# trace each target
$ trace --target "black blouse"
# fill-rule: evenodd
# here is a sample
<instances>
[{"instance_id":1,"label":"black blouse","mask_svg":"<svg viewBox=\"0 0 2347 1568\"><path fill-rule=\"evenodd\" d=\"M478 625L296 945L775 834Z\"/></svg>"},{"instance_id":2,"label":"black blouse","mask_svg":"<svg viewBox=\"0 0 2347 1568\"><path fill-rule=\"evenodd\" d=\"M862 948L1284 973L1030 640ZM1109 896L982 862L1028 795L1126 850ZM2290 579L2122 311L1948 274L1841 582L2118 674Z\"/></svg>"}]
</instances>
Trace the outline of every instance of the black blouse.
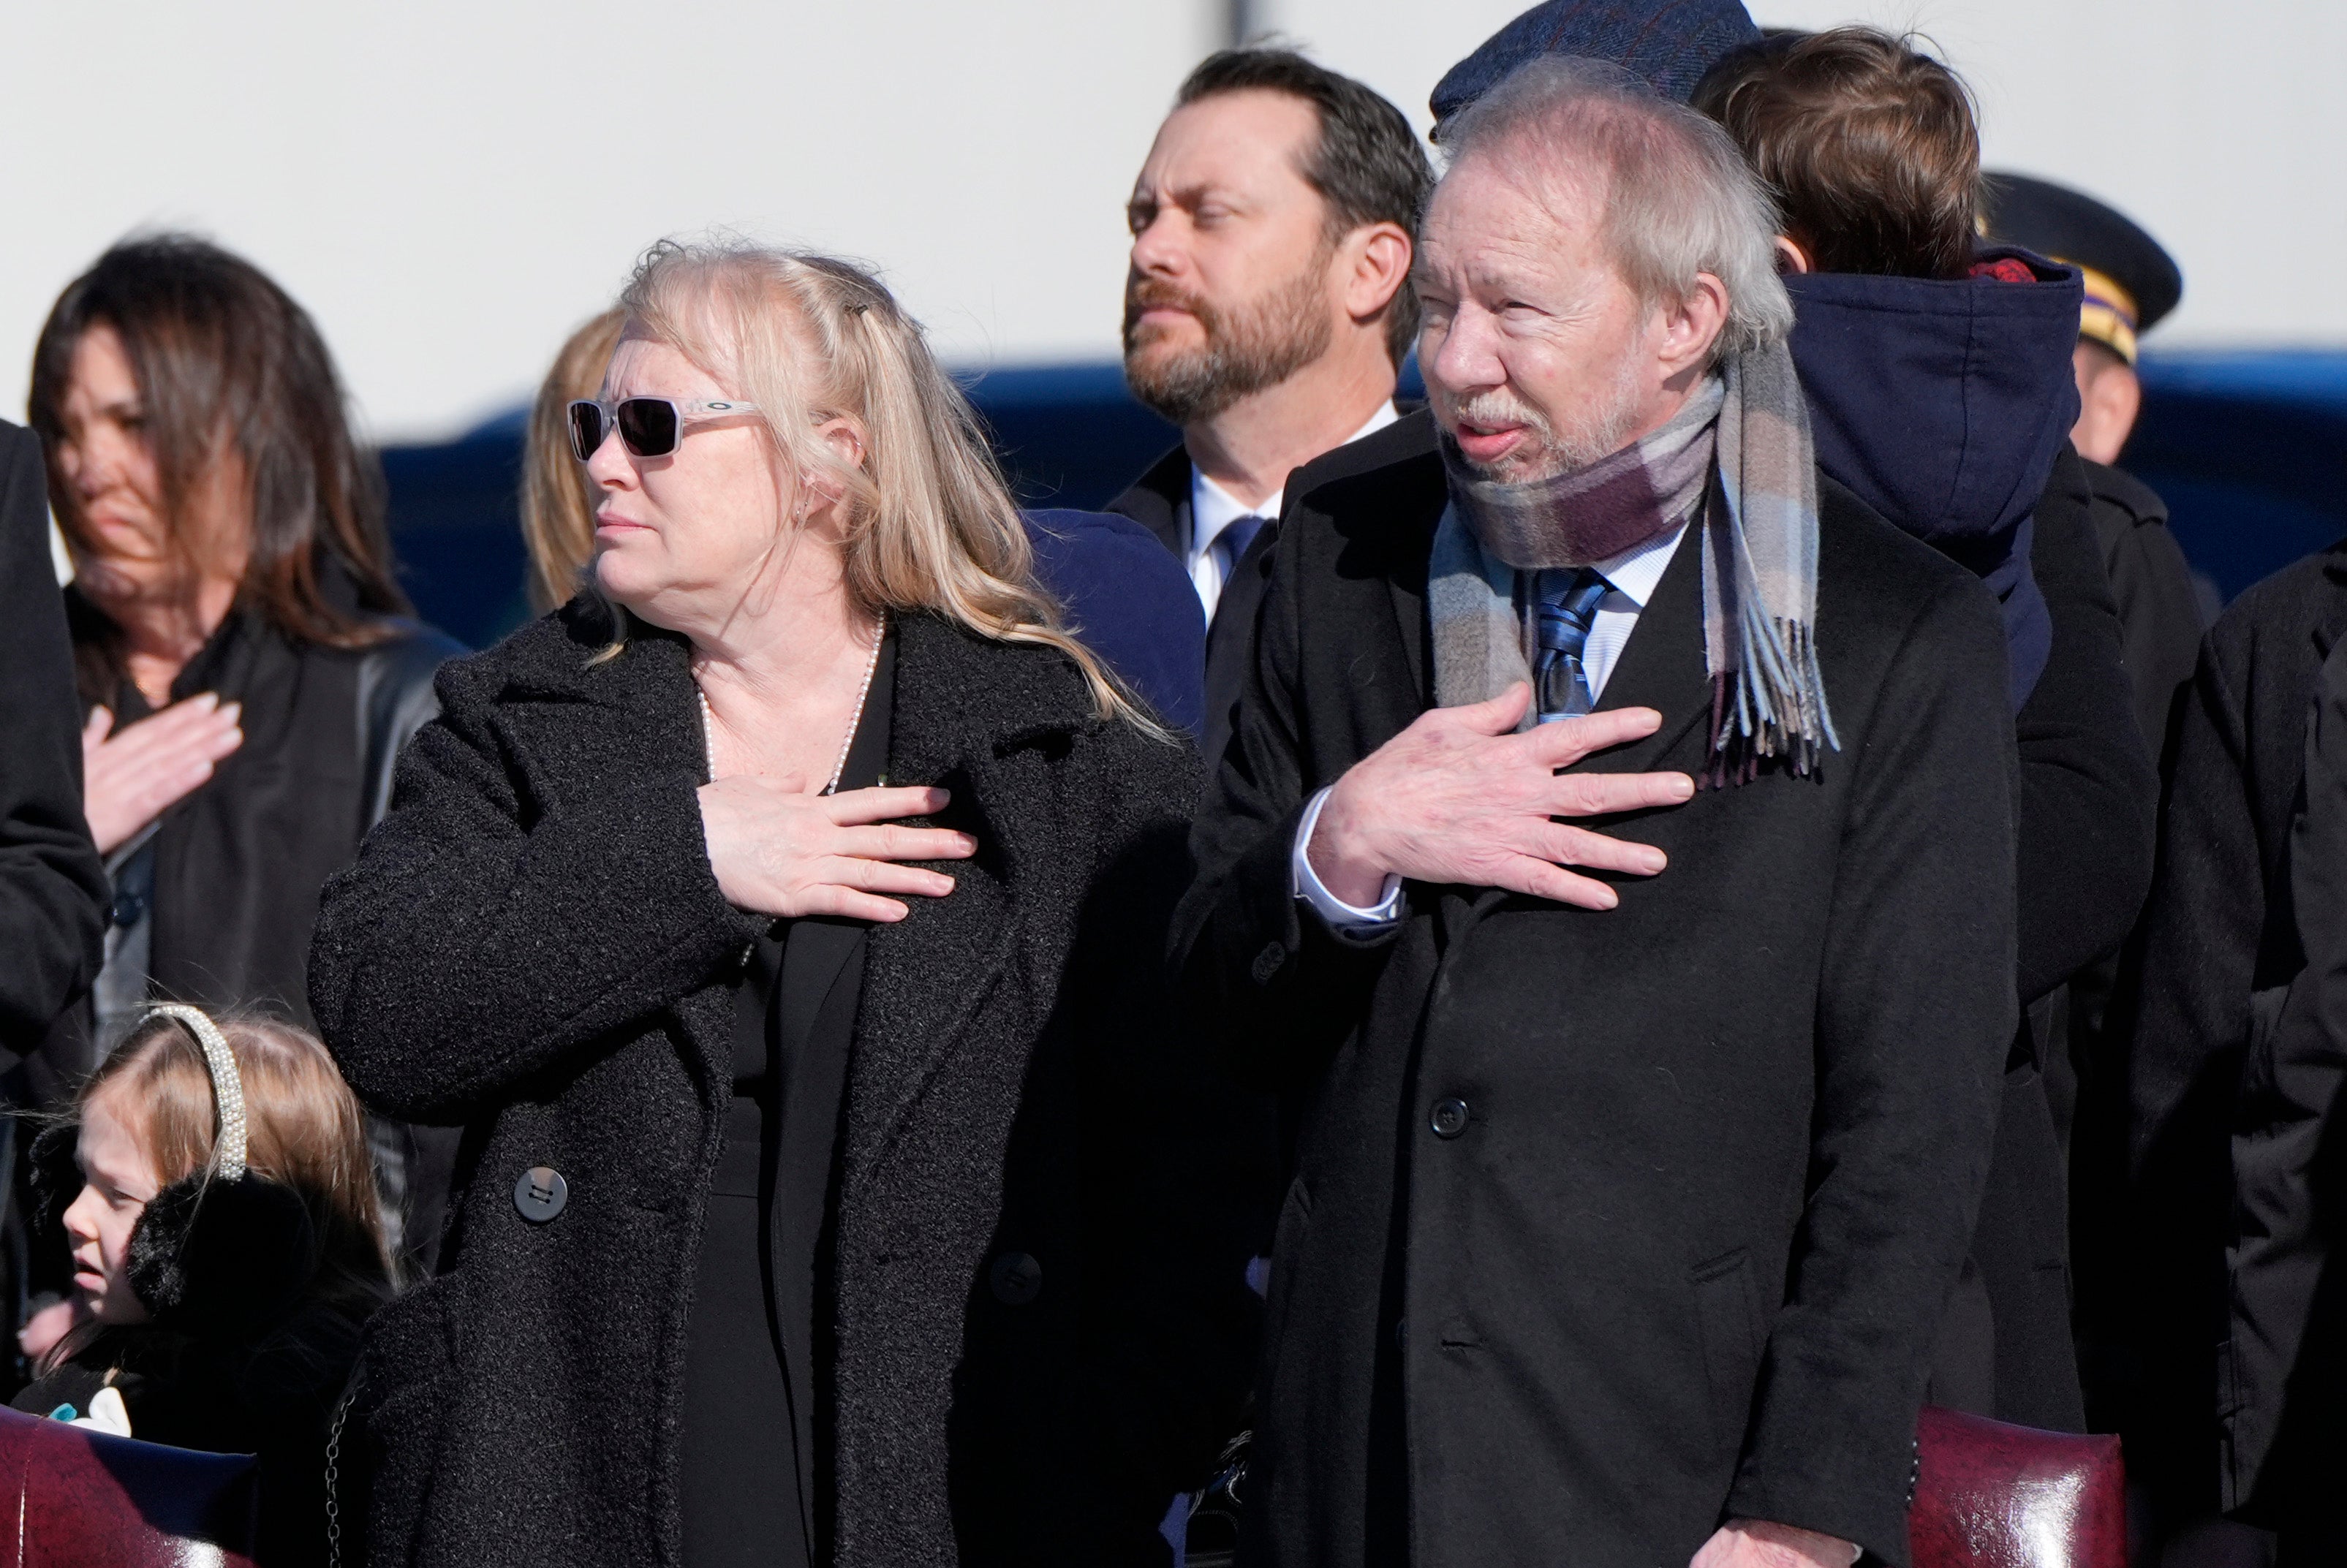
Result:
<instances>
[{"instance_id":1,"label":"black blouse","mask_svg":"<svg viewBox=\"0 0 2347 1568\"><path fill-rule=\"evenodd\" d=\"M775 923L753 948L738 994L733 1066L734 1094L723 1149L712 1185L688 1343L682 1479L687 1568L794 1568L828 1560L828 1393L831 1219L835 1211L837 1137L861 980L866 925L811 916ZM884 782L890 738L896 637L885 637L839 788L870 787Z\"/></svg>"}]
</instances>

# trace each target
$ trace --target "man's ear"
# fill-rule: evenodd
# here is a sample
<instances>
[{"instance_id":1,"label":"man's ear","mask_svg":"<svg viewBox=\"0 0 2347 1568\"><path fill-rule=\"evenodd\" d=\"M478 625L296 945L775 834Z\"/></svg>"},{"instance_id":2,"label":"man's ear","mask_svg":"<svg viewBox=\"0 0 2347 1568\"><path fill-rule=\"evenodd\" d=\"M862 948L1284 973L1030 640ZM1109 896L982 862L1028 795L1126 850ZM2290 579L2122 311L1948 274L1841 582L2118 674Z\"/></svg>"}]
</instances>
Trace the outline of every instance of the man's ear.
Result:
<instances>
[{"instance_id":1,"label":"man's ear","mask_svg":"<svg viewBox=\"0 0 2347 1568\"><path fill-rule=\"evenodd\" d=\"M1365 225L1349 234L1338 248L1342 307L1355 322L1365 322L1381 313L1407 281L1413 261L1413 242L1406 231L1390 221Z\"/></svg>"},{"instance_id":2,"label":"man's ear","mask_svg":"<svg viewBox=\"0 0 2347 1568\"><path fill-rule=\"evenodd\" d=\"M1665 382L1691 370L1700 370L1710 361L1714 346L1727 323L1730 304L1725 285L1713 274L1699 273L1683 299L1662 313L1663 334L1657 358Z\"/></svg>"},{"instance_id":3,"label":"man's ear","mask_svg":"<svg viewBox=\"0 0 2347 1568\"><path fill-rule=\"evenodd\" d=\"M1778 270L1780 275L1808 274L1815 270L1807 250L1790 236L1780 234L1775 237L1774 245Z\"/></svg>"}]
</instances>

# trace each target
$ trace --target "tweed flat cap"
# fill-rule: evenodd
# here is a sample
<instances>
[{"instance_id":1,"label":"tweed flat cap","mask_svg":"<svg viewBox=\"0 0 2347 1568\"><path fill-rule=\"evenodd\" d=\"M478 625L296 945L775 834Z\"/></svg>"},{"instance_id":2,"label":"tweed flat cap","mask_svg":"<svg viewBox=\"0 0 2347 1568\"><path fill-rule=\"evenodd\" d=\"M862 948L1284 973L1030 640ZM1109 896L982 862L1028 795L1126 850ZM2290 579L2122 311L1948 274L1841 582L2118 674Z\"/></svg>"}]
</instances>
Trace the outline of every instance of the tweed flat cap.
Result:
<instances>
[{"instance_id":1,"label":"tweed flat cap","mask_svg":"<svg viewBox=\"0 0 2347 1568\"><path fill-rule=\"evenodd\" d=\"M1676 102L1686 102L1704 73L1727 51L1762 36L1740 0L1548 0L1514 18L1443 76L1433 91L1430 106L1438 124L1484 94L1524 63L1544 54L1571 56L1613 61Z\"/></svg>"}]
</instances>

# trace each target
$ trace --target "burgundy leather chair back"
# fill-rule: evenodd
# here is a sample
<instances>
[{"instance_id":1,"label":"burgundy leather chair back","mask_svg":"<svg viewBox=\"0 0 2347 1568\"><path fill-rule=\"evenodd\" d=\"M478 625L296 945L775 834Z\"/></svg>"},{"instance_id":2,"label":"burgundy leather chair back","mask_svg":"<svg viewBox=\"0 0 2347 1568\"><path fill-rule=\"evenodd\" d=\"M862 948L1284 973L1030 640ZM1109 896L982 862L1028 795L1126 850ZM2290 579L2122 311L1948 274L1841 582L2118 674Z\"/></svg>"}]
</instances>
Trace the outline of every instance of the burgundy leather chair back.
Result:
<instances>
[{"instance_id":1,"label":"burgundy leather chair back","mask_svg":"<svg viewBox=\"0 0 2347 1568\"><path fill-rule=\"evenodd\" d=\"M0 1568L253 1568L258 1496L257 1465L252 1456L210 1454L126 1439L0 1408Z\"/></svg>"},{"instance_id":2,"label":"burgundy leather chair back","mask_svg":"<svg viewBox=\"0 0 2347 1568\"><path fill-rule=\"evenodd\" d=\"M1926 1406L1918 1423L1918 1477L1909 1520L1913 1568L2126 1568L2124 1481L2118 1438L2053 1434Z\"/></svg>"}]
</instances>

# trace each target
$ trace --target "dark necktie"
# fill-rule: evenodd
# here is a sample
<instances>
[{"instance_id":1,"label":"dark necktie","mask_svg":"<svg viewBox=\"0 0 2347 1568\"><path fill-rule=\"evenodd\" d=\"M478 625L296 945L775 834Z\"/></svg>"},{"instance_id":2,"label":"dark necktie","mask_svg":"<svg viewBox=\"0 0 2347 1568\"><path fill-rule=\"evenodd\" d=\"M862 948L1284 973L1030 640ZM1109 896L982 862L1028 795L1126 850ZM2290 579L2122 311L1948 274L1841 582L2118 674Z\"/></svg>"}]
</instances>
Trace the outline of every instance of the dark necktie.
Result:
<instances>
[{"instance_id":1,"label":"dark necktie","mask_svg":"<svg viewBox=\"0 0 2347 1568\"><path fill-rule=\"evenodd\" d=\"M1223 582L1226 587L1250 546L1269 520L1260 515L1249 514L1232 519L1215 537L1209 548L1221 565Z\"/></svg>"},{"instance_id":2,"label":"dark necktie","mask_svg":"<svg viewBox=\"0 0 2347 1568\"><path fill-rule=\"evenodd\" d=\"M1595 702L1583 663L1583 653L1598 607L1610 587L1606 579L1593 569L1543 571L1538 575L1539 600L1536 622L1538 654L1533 672L1539 721L1543 723L1590 713Z\"/></svg>"}]
</instances>

